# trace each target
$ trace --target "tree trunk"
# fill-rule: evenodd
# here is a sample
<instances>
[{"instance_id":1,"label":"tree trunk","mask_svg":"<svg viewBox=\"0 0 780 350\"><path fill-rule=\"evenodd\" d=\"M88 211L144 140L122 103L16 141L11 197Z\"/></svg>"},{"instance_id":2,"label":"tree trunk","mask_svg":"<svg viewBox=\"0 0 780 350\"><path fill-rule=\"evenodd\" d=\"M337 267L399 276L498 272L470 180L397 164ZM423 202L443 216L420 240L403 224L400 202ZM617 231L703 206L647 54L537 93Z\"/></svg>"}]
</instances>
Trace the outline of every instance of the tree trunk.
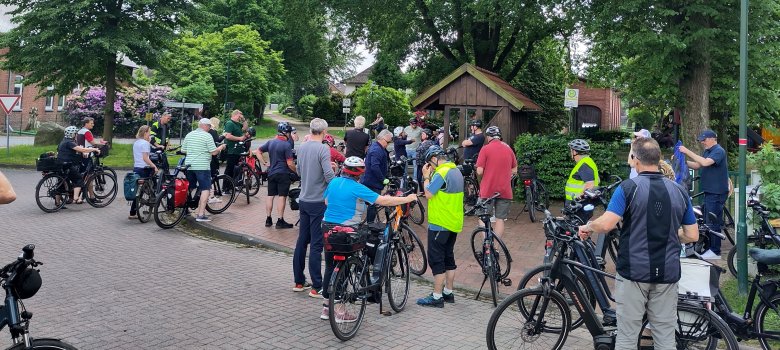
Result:
<instances>
[{"instance_id":1,"label":"tree trunk","mask_svg":"<svg viewBox=\"0 0 780 350\"><path fill-rule=\"evenodd\" d=\"M680 83L681 92L685 100L685 105L682 111L682 130L681 137L684 144L690 148L698 149L702 151L700 143L696 141L696 138L701 131L709 127L709 100L711 84L711 66L709 57L701 60L690 63L688 67L688 73Z\"/></svg>"},{"instance_id":2,"label":"tree trunk","mask_svg":"<svg viewBox=\"0 0 780 350\"><path fill-rule=\"evenodd\" d=\"M255 124L259 124L262 119L265 107L266 106L258 101L260 100L254 100L253 103L253 109L252 113L254 120Z\"/></svg>"},{"instance_id":3,"label":"tree trunk","mask_svg":"<svg viewBox=\"0 0 780 350\"><path fill-rule=\"evenodd\" d=\"M114 105L116 98L116 73L117 65L116 60L112 58L108 62L106 66L106 95L105 100L106 102L104 110L104 120L103 139L109 142L111 142L113 138L114 114L115 116Z\"/></svg>"}]
</instances>

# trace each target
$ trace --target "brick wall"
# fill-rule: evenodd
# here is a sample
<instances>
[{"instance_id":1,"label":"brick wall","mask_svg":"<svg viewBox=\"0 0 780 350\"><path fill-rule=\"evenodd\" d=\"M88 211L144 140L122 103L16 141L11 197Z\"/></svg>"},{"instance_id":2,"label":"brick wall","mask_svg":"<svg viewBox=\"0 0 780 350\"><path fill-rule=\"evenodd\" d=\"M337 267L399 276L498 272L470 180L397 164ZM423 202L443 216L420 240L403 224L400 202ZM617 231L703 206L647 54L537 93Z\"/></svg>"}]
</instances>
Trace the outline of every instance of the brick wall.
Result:
<instances>
[{"instance_id":1,"label":"brick wall","mask_svg":"<svg viewBox=\"0 0 780 350\"><path fill-rule=\"evenodd\" d=\"M587 86L586 83L581 80L571 86L579 90L579 106L587 105L594 106L601 110L601 130L612 130L620 128L620 115L621 115L619 94L614 89L595 88Z\"/></svg>"},{"instance_id":2,"label":"brick wall","mask_svg":"<svg viewBox=\"0 0 780 350\"><path fill-rule=\"evenodd\" d=\"M24 129L27 125L31 110L36 107L38 116L37 119L40 122L48 121L64 123L60 115L62 111L58 106L60 95L54 96L50 109L46 107L46 97L37 97L41 93L46 93L45 86L42 91L38 85L25 85L23 77L21 80L22 86L21 109L17 106L10 114L10 125L15 130ZM15 90L16 76L24 76L24 74L2 70L0 73L0 94L14 94ZM0 116L4 121L6 117L6 113L0 109Z\"/></svg>"}]
</instances>

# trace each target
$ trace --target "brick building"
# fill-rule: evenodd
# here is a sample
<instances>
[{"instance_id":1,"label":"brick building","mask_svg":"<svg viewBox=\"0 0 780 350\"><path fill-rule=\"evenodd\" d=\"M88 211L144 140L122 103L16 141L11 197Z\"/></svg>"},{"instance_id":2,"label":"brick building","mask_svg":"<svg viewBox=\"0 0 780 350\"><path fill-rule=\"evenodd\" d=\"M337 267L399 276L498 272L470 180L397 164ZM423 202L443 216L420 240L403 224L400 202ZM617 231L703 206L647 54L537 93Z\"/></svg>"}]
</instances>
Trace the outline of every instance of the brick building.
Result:
<instances>
[{"instance_id":1,"label":"brick building","mask_svg":"<svg viewBox=\"0 0 780 350\"><path fill-rule=\"evenodd\" d=\"M616 90L609 88L598 88L587 85L587 80L583 78L579 78L570 88L579 89L579 101L574 120L575 132L583 128L597 128L600 130L615 130L621 128L621 102L619 94Z\"/></svg>"}]
</instances>

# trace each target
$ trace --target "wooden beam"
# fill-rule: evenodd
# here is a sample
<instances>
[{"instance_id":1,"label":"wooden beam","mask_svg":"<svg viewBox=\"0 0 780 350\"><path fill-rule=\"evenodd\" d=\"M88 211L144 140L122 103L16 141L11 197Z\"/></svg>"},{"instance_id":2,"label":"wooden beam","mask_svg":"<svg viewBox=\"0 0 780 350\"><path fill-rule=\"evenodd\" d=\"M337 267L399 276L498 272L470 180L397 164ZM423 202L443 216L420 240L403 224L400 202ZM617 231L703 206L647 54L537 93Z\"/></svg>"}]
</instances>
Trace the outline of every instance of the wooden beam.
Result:
<instances>
[{"instance_id":1,"label":"wooden beam","mask_svg":"<svg viewBox=\"0 0 780 350\"><path fill-rule=\"evenodd\" d=\"M449 144L449 140L450 120L450 115L451 107L447 104L444 109L444 116L443 121L444 119L443 126L445 135L443 139L444 140L444 144L442 145L443 149L447 148Z\"/></svg>"}]
</instances>

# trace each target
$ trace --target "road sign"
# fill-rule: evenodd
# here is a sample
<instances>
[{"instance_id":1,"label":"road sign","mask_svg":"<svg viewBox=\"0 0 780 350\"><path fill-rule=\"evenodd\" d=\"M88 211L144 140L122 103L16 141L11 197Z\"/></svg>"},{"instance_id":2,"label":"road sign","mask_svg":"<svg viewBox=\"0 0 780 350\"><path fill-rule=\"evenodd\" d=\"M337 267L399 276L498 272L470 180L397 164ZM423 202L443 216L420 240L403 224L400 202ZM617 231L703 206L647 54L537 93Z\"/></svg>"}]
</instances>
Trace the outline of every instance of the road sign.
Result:
<instances>
[{"instance_id":1,"label":"road sign","mask_svg":"<svg viewBox=\"0 0 780 350\"><path fill-rule=\"evenodd\" d=\"M344 107L351 107L351 99L347 98L345 98L344 100L343 98L342 105ZM349 112L344 112L347 113Z\"/></svg>"},{"instance_id":2,"label":"road sign","mask_svg":"<svg viewBox=\"0 0 780 350\"><path fill-rule=\"evenodd\" d=\"M0 106L2 107L6 114L10 113L13 108L19 101L21 97L21 95L10 95L0 94Z\"/></svg>"},{"instance_id":3,"label":"road sign","mask_svg":"<svg viewBox=\"0 0 780 350\"><path fill-rule=\"evenodd\" d=\"M578 107L578 103L579 91L578 89L565 89L564 107Z\"/></svg>"},{"instance_id":4,"label":"road sign","mask_svg":"<svg viewBox=\"0 0 780 350\"><path fill-rule=\"evenodd\" d=\"M343 113L345 113L346 114L351 112L351 109L349 108L344 108L342 109Z\"/></svg>"},{"instance_id":5,"label":"road sign","mask_svg":"<svg viewBox=\"0 0 780 350\"><path fill-rule=\"evenodd\" d=\"M151 121L153 118L153 113L149 112L145 114L145 120L147 121Z\"/></svg>"},{"instance_id":6,"label":"road sign","mask_svg":"<svg viewBox=\"0 0 780 350\"><path fill-rule=\"evenodd\" d=\"M175 101L169 101L164 103L164 107L175 108L197 109L199 110L203 108L203 104L199 103L187 103Z\"/></svg>"}]
</instances>

